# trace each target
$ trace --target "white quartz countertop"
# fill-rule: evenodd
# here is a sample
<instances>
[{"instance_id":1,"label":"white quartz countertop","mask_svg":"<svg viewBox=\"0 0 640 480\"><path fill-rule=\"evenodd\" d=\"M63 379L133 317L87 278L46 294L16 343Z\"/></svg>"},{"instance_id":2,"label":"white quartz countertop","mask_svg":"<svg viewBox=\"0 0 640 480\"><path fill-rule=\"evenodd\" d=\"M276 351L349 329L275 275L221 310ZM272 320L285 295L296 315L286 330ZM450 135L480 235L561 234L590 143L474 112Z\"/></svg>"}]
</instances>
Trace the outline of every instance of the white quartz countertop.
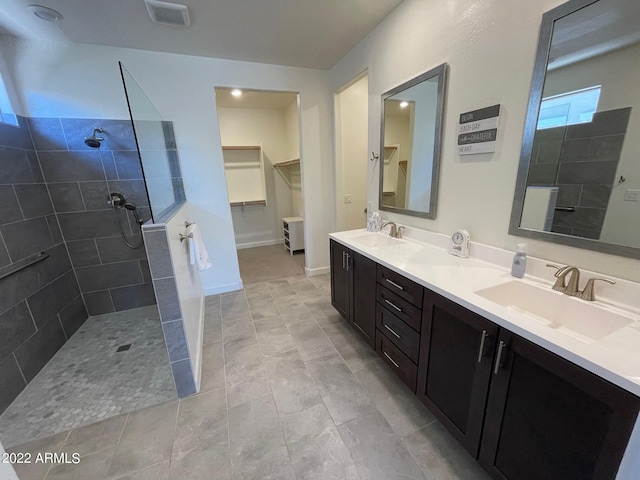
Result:
<instances>
[{"instance_id":1,"label":"white quartz countertop","mask_svg":"<svg viewBox=\"0 0 640 480\"><path fill-rule=\"evenodd\" d=\"M523 279L514 279L507 268L474 257L462 258L447 254L446 249L408 238L403 239L390 246L371 247L358 240L367 235L386 235L385 233L373 234L360 229L329 234L330 238L392 270L490 320L502 327L564 358L640 397L640 313L632 308L627 309L601 301L590 302L567 296L569 301L588 303L596 309L615 313L630 318L629 324L598 340L588 343L547 326L525 314L482 297L474 292L513 281L517 281L547 289L557 295L564 294L550 290L553 283L527 276ZM554 278L551 271L549 277Z\"/></svg>"}]
</instances>

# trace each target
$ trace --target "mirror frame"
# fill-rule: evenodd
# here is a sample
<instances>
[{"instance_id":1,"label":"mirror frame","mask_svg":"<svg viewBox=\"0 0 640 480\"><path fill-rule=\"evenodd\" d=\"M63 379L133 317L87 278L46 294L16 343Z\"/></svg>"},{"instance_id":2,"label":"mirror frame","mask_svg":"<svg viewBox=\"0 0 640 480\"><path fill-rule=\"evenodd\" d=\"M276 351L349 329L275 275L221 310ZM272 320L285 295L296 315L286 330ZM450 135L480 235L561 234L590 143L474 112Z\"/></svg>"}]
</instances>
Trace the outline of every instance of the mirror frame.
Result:
<instances>
[{"instance_id":1,"label":"mirror frame","mask_svg":"<svg viewBox=\"0 0 640 480\"><path fill-rule=\"evenodd\" d=\"M640 258L640 247L625 246L601 241L557 233L532 230L520 228L526 190L526 185L542 97L555 21L602 0L571 0L543 14L534 66L533 75L524 130L519 166L514 194L514 198L508 234L541 240L631 258Z\"/></svg>"},{"instance_id":2,"label":"mirror frame","mask_svg":"<svg viewBox=\"0 0 640 480\"><path fill-rule=\"evenodd\" d=\"M379 163L379 197L378 208L385 211L429 219L435 219L436 215L437 199L441 156L442 134L444 114L444 101L447 71L447 64L444 63L382 94L381 99L381 129ZM383 190L385 126L385 100L388 98L438 75L436 114L436 122L434 136L434 141L430 203L429 211L427 212L383 205Z\"/></svg>"}]
</instances>

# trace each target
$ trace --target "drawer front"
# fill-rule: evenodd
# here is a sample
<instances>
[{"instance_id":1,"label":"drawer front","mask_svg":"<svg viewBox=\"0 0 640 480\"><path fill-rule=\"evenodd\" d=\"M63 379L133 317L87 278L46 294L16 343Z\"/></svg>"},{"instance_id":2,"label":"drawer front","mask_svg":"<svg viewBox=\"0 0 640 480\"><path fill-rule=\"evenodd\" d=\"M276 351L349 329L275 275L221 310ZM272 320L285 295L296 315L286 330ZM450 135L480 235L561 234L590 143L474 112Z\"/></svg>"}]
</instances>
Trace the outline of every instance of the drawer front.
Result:
<instances>
[{"instance_id":1,"label":"drawer front","mask_svg":"<svg viewBox=\"0 0 640 480\"><path fill-rule=\"evenodd\" d=\"M390 341L382 334L379 331L376 337L376 350L381 357L386 363L415 394L416 390L417 370L417 366Z\"/></svg>"},{"instance_id":2,"label":"drawer front","mask_svg":"<svg viewBox=\"0 0 640 480\"><path fill-rule=\"evenodd\" d=\"M288 229L289 225L287 222L283 222L283 227L286 231Z\"/></svg>"},{"instance_id":3,"label":"drawer front","mask_svg":"<svg viewBox=\"0 0 640 480\"><path fill-rule=\"evenodd\" d=\"M378 265L377 270L377 279L379 283L414 305L420 308L422 304L423 292L423 287L420 285L385 267Z\"/></svg>"},{"instance_id":4,"label":"drawer front","mask_svg":"<svg viewBox=\"0 0 640 480\"><path fill-rule=\"evenodd\" d=\"M376 297L378 303L391 311L395 315L414 329L419 332L421 328L421 309L415 306L390 290L378 284Z\"/></svg>"},{"instance_id":5,"label":"drawer front","mask_svg":"<svg viewBox=\"0 0 640 480\"><path fill-rule=\"evenodd\" d=\"M416 364L418 364L420 343L420 335L399 318L382 306L378 305L376 313L376 325L379 331L381 332L395 345Z\"/></svg>"}]
</instances>

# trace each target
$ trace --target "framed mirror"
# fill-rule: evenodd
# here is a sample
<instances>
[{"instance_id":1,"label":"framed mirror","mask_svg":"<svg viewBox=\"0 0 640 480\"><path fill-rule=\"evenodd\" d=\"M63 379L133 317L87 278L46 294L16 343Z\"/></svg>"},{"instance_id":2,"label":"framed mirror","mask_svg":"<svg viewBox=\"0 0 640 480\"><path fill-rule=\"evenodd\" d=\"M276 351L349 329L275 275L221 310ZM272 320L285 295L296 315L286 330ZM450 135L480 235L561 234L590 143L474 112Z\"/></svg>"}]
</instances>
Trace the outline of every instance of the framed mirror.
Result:
<instances>
[{"instance_id":1,"label":"framed mirror","mask_svg":"<svg viewBox=\"0 0 640 480\"><path fill-rule=\"evenodd\" d=\"M640 258L640 134L640 40L640 3L636 0L572 0L546 13L543 17L526 120L509 233L628 257Z\"/></svg>"},{"instance_id":2,"label":"framed mirror","mask_svg":"<svg viewBox=\"0 0 640 480\"><path fill-rule=\"evenodd\" d=\"M430 219L435 219L440 158L444 95L446 79L446 64L443 64L387 92L382 95L381 124L379 209Z\"/></svg>"}]
</instances>

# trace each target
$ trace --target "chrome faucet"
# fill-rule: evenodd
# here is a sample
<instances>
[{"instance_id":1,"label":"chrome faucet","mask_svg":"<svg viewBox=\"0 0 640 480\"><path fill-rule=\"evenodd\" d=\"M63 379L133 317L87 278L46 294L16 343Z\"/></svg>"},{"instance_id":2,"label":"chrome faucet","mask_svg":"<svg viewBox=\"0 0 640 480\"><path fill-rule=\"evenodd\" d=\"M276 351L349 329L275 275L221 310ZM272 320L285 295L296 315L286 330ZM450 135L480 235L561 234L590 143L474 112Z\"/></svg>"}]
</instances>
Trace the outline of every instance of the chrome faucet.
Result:
<instances>
[{"instance_id":1,"label":"chrome faucet","mask_svg":"<svg viewBox=\"0 0 640 480\"><path fill-rule=\"evenodd\" d=\"M390 229L389 236L392 237L396 237L397 239L397 225L392 221L386 221L381 225L381 229L388 225L390 225Z\"/></svg>"},{"instance_id":2,"label":"chrome faucet","mask_svg":"<svg viewBox=\"0 0 640 480\"><path fill-rule=\"evenodd\" d=\"M581 293L580 298L587 301L595 301L594 290L594 281L602 281L606 282L610 284L615 284L616 282L612 280L604 278L592 278L588 280L588 281L585 287Z\"/></svg>"}]
</instances>

